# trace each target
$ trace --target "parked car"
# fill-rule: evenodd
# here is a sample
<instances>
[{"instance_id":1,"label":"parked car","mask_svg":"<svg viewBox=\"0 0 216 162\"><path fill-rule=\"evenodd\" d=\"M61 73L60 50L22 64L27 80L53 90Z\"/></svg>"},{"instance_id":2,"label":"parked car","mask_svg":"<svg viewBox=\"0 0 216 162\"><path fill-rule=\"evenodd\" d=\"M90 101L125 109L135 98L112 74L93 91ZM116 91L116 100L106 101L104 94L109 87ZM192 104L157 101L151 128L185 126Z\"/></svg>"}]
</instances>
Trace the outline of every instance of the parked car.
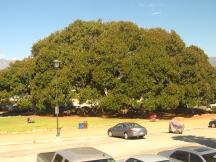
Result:
<instances>
[{"instance_id":1,"label":"parked car","mask_svg":"<svg viewBox=\"0 0 216 162\"><path fill-rule=\"evenodd\" d=\"M165 157L158 155L136 155L138 156L133 156L126 160L125 162L169 162L169 159Z\"/></svg>"},{"instance_id":2,"label":"parked car","mask_svg":"<svg viewBox=\"0 0 216 162\"><path fill-rule=\"evenodd\" d=\"M184 124L179 123L175 118L173 119L169 122L169 133L177 133L182 134L184 130Z\"/></svg>"},{"instance_id":3,"label":"parked car","mask_svg":"<svg viewBox=\"0 0 216 162\"><path fill-rule=\"evenodd\" d=\"M170 162L216 162L216 150L212 148L205 147L193 146L189 146L191 147L186 147L178 148L173 151L168 151L160 152L159 155L167 157L170 159Z\"/></svg>"},{"instance_id":4,"label":"parked car","mask_svg":"<svg viewBox=\"0 0 216 162\"><path fill-rule=\"evenodd\" d=\"M216 128L216 119L214 119L209 122L209 127L214 128Z\"/></svg>"},{"instance_id":5,"label":"parked car","mask_svg":"<svg viewBox=\"0 0 216 162\"><path fill-rule=\"evenodd\" d=\"M109 155L101 151L94 148L88 147L83 147L79 148L75 148L60 150L55 152L39 153L37 156L37 162L81 162L85 161L92 162L115 162L115 160Z\"/></svg>"},{"instance_id":6,"label":"parked car","mask_svg":"<svg viewBox=\"0 0 216 162\"><path fill-rule=\"evenodd\" d=\"M111 137L113 136L118 137L122 137L126 139L134 137L142 137L142 138L147 135L147 131L146 128L136 123L124 122L126 123L120 123L116 125L111 128L109 128L107 132L109 134L107 135Z\"/></svg>"}]
</instances>

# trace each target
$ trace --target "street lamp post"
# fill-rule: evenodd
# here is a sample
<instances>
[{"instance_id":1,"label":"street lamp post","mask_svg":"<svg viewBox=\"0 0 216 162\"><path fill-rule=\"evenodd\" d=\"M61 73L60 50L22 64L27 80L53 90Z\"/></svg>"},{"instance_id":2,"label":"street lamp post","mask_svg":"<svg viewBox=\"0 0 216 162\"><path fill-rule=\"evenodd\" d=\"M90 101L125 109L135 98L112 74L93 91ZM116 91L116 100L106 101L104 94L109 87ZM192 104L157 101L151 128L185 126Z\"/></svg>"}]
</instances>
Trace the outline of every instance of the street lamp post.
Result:
<instances>
[{"instance_id":1,"label":"street lamp post","mask_svg":"<svg viewBox=\"0 0 216 162\"><path fill-rule=\"evenodd\" d=\"M61 61L57 60L52 61L54 62L54 67L56 70L56 92L55 99L56 103L55 107L56 121L56 137L59 137L60 135L59 120L58 121L59 110L59 106L57 98L58 98L58 94L57 91L58 89L57 78L58 80L57 75L57 70L59 69Z\"/></svg>"}]
</instances>

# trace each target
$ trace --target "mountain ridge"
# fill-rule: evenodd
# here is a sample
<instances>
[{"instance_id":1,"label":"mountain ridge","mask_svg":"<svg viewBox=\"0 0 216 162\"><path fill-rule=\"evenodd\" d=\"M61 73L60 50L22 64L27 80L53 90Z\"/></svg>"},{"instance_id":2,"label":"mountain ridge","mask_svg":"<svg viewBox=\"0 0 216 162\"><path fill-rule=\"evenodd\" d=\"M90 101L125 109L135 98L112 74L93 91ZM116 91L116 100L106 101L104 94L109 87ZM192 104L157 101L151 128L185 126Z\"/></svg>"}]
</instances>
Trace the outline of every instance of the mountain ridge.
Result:
<instances>
[{"instance_id":1,"label":"mountain ridge","mask_svg":"<svg viewBox=\"0 0 216 162\"><path fill-rule=\"evenodd\" d=\"M4 69L8 67L12 61L13 60L1 59L0 60L0 70Z\"/></svg>"},{"instance_id":2,"label":"mountain ridge","mask_svg":"<svg viewBox=\"0 0 216 162\"><path fill-rule=\"evenodd\" d=\"M212 66L216 67L216 57L209 57L209 61Z\"/></svg>"}]
</instances>

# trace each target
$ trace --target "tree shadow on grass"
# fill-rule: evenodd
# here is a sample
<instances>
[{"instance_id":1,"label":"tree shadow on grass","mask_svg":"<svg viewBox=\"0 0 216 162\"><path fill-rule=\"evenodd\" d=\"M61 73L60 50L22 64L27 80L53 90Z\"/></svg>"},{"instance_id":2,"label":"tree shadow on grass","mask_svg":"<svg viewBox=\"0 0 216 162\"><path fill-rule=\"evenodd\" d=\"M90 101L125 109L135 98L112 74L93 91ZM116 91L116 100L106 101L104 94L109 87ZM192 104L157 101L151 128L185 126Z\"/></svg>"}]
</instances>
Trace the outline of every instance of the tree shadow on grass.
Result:
<instances>
[{"instance_id":1,"label":"tree shadow on grass","mask_svg":"<svg viewBox=\"0 0 216 162\"><path fill-rule=\"evenodd\" d=\"M35 114L31 112L24 112L26 113L20 112L14 112L4 111L6 112L2 112L0 115L0 117L4 117L13 116L22 116L20 115L25 116L30 116Z\"/></svg>"},{"instance_id":2,"label":"tree shadow on grass","mask_svg":"<svg viewBox=\"0 0 216 162\"><path fill-rule=\"evenodd\" d=\"M177 136L171 137L175 140L178 140L186 142L190 142L197 143L204 146L210 147L216 149L216 139L214 138L206 138L202 136L195 136L191 135L187 135L185 136Z\"/></svg>"}]
</instances>

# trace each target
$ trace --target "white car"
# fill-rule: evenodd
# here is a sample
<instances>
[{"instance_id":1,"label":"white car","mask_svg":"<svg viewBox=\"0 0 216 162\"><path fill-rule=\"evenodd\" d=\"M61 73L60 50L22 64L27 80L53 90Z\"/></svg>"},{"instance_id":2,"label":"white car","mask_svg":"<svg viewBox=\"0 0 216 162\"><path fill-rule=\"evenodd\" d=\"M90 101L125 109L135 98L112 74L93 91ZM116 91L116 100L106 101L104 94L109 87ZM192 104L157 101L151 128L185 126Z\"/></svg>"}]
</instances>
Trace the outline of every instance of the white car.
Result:
<instances>
[{"instance_id":1,"label":"white car","mask_svg":"<svg viewBox=\"0 0 216 162\"><path fill-rule=\"evenodd\" d=\"M165 157L157 155L148 155L145 154L141 155L133 156L126 160L125 162L169 162L169 159Z\"/></svg>"}]
</instances>

